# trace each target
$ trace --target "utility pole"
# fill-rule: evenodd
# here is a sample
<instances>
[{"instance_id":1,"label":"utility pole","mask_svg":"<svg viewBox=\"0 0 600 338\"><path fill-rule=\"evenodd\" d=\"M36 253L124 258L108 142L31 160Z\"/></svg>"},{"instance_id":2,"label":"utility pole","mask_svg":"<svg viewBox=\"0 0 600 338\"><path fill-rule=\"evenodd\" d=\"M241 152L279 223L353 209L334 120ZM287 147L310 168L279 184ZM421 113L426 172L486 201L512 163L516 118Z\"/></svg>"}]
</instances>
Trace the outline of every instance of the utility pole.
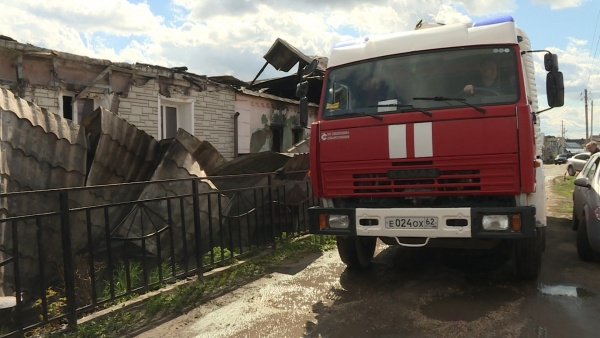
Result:
<instances>
[{"instance_id":1,"label":"utility pole","mask_svg":"<svg viewBox=\"0 0 600 338\"><path fill-rule=\"evenodd\" d=\"M588 131L588 92L586 87L584 90L584 96L585 112L585 116L586 134L586 140L590 141L590 137Z\"/></svg>"},{"instance_id":2,"label":"utility pole","mask_svg":"<svg viewBox=\"0 0 600 338\"><path fill-rule=\"evenodd\" d=\"M593 100L590 100L591 105L590 116L590 141L593 140L593 106Z\"/></svg>"},{"instance_id":3,"label":"utility pole","mask_svg":"<svg viewBox=\"0 0 600 338\"><path fill-rule=\"evenodd\" d=\"M564 120L561 120L561 136L564 140L566 134L566 130L564 126Z\"/></svg>"}]
</instances>

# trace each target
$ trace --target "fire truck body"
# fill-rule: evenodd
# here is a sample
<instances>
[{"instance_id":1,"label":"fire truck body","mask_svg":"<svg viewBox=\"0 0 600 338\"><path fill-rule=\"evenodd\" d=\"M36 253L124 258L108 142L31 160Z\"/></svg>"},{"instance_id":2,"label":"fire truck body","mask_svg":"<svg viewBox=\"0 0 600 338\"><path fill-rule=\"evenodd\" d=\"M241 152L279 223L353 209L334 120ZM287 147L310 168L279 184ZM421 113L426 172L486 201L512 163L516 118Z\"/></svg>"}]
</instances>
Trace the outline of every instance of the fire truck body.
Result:
<instances>
[{"instance_id":1,"label":"fire truck body","mask_svg":"<svg viewBox=\"0 0 600 338\"><path fill-rule=\"evenodd\" d=\"M546 225L543 168L540 160L541 140L536 113L538 109L530 41L509 17L485 22L437 26L381 37L356 40L339 44L332 49L325 78L318 120L311 125L311 176L314 194L320 198L321 206L309 209L312 234L337 235L340 257L351 269L370 265L377 238L390 245L417 246L431 245L460 248L507 248L514 259L516 274L523 278L537 278L544 246ZM562 77L556 80L558 67L550 53L549 104L561 106ZM494 88L477 84L484 62L495 63L497 78ZM469 84L475 87L474 94L464 92Z\"/></svg>"}]
</instances>

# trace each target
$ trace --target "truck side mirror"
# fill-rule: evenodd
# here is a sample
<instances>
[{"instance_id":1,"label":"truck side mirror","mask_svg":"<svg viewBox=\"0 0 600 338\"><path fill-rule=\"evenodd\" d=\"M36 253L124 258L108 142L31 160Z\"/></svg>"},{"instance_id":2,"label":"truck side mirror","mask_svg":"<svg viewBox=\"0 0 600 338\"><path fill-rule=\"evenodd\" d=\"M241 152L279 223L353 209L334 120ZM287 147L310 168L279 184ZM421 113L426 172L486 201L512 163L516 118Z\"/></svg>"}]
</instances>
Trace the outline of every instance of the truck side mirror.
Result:
<instances>
[{"instance_id":1,"label":"truck side mirror","mask_svg":"<svg viewBox=\"0 0 600 338\"><path fill-rule=\"evenodd\" d=\"M301 77L303 81L297 84L296 92L296 96L300 99L299 104L300 126L307 129L308 123L308 101L306 96L308 92L309 83L306 79L309 76L315 71L319 63L317 59L313 59L309 64L305 66L302 72Z\"/></svg>"},{"instance_id":2,"label":"truck side mirror","mask_svg":"<svg viewBox=\"0 0 600 338\"><path fill-rule=\"evenodd\" d=\"M564 105L564 83L563 76L562 72L556 71L548 71L546 79L546 91L548 103L549 107L560 107Z\"/></svg>"},{"instance_id":3,"label":"truck side mirror","mask_svg":"<svg viewBox=\"0 0 600 338\"><path fill-rule=\"evenodd\" d=\"M559 67L558 66L558 59L557 54L553 54L548 52L544 56L544 62L545 70L550 72L553 71L558 71Z\"/></svg>"},{"instance_id":4,"label":"truck side mirror","mask_svg":"<svg viewBox=\"0 0 600 338\"><path fill-rule=\"evenodd\" d=\"M301 98L305 97L307 95L308 89L308 85L309 87L308 81L303 81L297 84L296 93L296 97Z\"/></svg>"}]
</instances>

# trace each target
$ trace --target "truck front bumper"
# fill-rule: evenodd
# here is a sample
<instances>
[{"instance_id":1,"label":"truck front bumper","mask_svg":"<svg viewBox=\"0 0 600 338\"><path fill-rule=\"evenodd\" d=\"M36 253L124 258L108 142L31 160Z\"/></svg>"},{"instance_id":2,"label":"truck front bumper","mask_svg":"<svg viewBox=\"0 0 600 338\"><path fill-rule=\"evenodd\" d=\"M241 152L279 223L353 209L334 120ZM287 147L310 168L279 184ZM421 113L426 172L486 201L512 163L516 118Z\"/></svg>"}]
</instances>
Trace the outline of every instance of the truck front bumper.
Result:
<instances>
[{"instance_id":1,"label":"truck front bumper","mask_svg":"<svg viewBox=\"0 0 600 338\"><path fill-rule=\"evenodd\" d=\"M525 238L534 237L536 233L535 207L520 207L474 208L372 208L333 208L313 207L309 209L310 233L315 234L349 236L347 235L382 237L450 238L474 238L478 239L507 238Z\"/></svg>"}]
</instances>

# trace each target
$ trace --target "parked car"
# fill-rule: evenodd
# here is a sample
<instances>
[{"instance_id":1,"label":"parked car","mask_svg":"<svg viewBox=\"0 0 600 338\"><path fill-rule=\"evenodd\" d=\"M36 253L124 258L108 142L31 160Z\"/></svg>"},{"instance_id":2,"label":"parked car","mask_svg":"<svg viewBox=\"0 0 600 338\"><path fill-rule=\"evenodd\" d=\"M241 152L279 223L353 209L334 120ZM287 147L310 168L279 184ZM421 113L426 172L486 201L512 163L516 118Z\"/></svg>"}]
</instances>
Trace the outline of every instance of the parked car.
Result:
<instances>
[{"instance_id":1,"label":"parked car","mask_svg":"<svg viewBox=\"0 0 600 338\"><path fill-rule=\"evenodd\" d=\"M564 153L566 154L559 154L555 157L554 162L556 164L562 164L566 163L567 159L571 156L573 155L569 154L568 154Z\"/></svg>"},{"instance_id":2,"label":"parked car","mask_svg":"<svg viewBox=\"0 0 600 338\"><path fill-rule=\"evenodd\" d=\"M586 152L582 153L580 153L570 158L568 158L566 162L567 166L567 171L570 176L575 176L577 172L581 171L588 160L591 154L592 153Z\"/></svg>"},{"instance_id":3,"label":"parked car","mask_svg":"<svg viewBox=\"0 0 600 338\"><path fill-rule=\"evenodd\" d=\"M577 250L580 258L585 261L591 261L600 258L600 170L597 169L600 165L600 152L592 155L574 181L573 202L573 213L572 217L573 223L573 229L577 231Z\"/></svg>"}]
</instances>

